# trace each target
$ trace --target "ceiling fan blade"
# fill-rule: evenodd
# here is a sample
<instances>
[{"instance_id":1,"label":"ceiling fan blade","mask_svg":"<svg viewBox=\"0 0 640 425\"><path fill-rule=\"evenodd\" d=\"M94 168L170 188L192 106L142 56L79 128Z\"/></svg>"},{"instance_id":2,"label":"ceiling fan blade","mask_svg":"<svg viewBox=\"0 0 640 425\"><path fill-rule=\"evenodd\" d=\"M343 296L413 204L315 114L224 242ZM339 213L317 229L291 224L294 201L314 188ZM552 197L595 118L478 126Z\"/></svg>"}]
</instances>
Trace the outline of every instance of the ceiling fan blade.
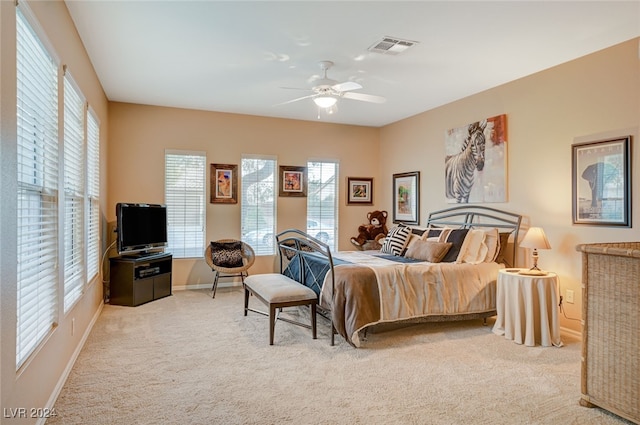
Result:
<instances>
[{"instance_id":1,"label":"ceiling fan blade","mask_svg":"<svg viewBox=\"0 0 640 425\"><path fill-rule=\"evenodd\" d=\"M275 106L279 106L292 103L295 102L316 96L315 92L314 94L309 95L301 97L287 101L273 105Z\"/></svg>"},{"instance_id":2,"label":"ceiling fan blade","mask_svg":"<svg viewBox=\"0 0 640 425\"><path fill-rule=\"evenodd\" d=\"M339 92L344 92L364 88L358 83L350 81L346 81L348 82L338 83L332 86L332 90L333 89Z\"/></svg>"},{"instance_id":3,"label":"ceiling fan blade","mask_svg":"<svg viewBox=\"0 0 640 425\"><path fill-rule=\"evenodd\" d=\"M381 96L359 93L354 93L349 92L341 94L343 98L362 101L376 103L385 103L387 99Z\"/></svg>"},{"instance_id":4,"label":"ceiling fan blade","mask_svg":"<svg viewBox=\"0 0 640 425\"><path fill-rule=\"evenodd\" d=\"M313 90L309 88L291 87L282 87L282 86L278 88L292 90L311 91Z\"/></svg>"}]
</instances>

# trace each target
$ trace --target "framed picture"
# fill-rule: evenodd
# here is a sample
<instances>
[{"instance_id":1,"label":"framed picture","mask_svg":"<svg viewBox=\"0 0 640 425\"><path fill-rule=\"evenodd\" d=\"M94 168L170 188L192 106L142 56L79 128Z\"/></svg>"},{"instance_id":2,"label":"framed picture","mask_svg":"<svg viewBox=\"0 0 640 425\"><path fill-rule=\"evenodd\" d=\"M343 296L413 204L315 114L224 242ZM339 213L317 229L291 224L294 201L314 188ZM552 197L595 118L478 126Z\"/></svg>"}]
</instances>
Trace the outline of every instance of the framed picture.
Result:
<instances>
[{"instance_id":1,"label":"framed picture","mask_svg":"<svg viewBox=\"0 0 640 425\"><path fill-rule=\"evenodd\" d=\"M413 224L415 225L419 224L419 185L420 171L396 174L393 175L393 223Z\"/></svg>"},{"instance_id":2,"label":"framed picture","mask_svg":"<svg viewBox=\"0 0 640 425\"><path fill-rule=\"evenodd\" d=\"M280 166L279 169L280 173L279 196L298 197L307 197L307 172L306 167L288 166Z\"/></svg>"},{"instance_id":3,"label":"framed picture","mask_svg":"<svg viewBox=\"0 0 640 425\"><path fill-rule=\"evenodd\" d=\"M217 203L236 204L238 191L237 186L237 165L233 164L210 164L210 203Z\"/></svg>"},{"instance_id":4,"label":"framed picture","mask_svg":"<svg viewBox=\"0 0 640 425\"><path fill-rule=\"evenodd\" d=\"M347 199L347 205L373 205L373 178L349 177L348 176L347 181L348 194Z\"/></svg>"},{"instance_id":5,"label":"framed picture","mask_svg":"<svg viewBox=\"0 0 640 425\"><path fill-rule=\"evenodd\" d=\"M507 118L506 114L490 117L455 128L447 129L445 135L445 194L447 203L483 203L498 202L502 203L507 201Z\"/></svg>"},{"instance_id":6,"label":"framed picture","mask_svg":"<svg viewBox=\"0 0 640 425\"><path fill-rule=\"evenodd\" d=\"M631 227L631 180L630 159L631 137L627 136L615 139L576 144L572 145L572 201L573 223L578 224Z\"/></svg>"}]
</instances>

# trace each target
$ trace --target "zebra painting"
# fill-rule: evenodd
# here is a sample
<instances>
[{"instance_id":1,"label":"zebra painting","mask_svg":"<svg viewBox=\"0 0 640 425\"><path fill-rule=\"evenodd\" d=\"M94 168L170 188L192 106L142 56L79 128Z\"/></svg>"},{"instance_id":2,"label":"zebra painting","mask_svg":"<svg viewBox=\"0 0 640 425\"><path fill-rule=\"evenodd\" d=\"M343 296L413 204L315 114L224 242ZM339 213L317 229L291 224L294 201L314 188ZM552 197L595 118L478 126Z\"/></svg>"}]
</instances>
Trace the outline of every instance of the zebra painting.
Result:
<instances>
[{"instance_id":1,"label":"zebra painting","mask_svg":"<svg viewBox=\"0 0 640 425\"><path fill-rule=\"evenodd\" d=\"M451 200L455 200L456 203L468 203L471 190L475 181L476 171L482 171L485 164L485 138L484 131L487 124L487 120L473 123L468 126L468 135L464 141L460 152L454 155L447 156L445 159L445 171L446 197Z\"/></svg>"}]
</instances>

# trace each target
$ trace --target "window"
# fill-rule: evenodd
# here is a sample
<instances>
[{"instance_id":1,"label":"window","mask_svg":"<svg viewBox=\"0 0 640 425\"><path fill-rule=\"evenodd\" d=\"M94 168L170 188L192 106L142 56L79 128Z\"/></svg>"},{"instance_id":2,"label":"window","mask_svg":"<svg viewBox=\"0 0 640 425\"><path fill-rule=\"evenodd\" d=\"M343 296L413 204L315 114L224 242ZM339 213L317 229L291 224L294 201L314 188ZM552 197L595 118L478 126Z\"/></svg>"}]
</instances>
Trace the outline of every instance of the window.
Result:
<instances>
[{"instance_id":1,"label":"window","mask_svg":"<svg viewBox=\"0 0 640 425\"><path fill-rule=\"evenodd\" d=\"M84 147L85 130L85 101L68 72L65 72L64 81L64 154L63 158L64 168L63 176L64 198L64 311L68 311L69 307L81 296L85 280L85 236L84 232L85 210L85 171L86 167Z\"/></svg>"},{"instance_id":2,"label":"window","mask_svg":"<svg viewBox=\"0 0 640 425\"><path fill-rule=\"evenodd\" d=\"M18 369L55 325L58 312L57 292L59 283L58 256L58 170L59 166L58 129L58 90L57 65L19 8L17 8L17 131L17 294L16 360Z\"/></svg>"},{"instance_id":3,"label":"window","mask_svg":"<svg viewBox=\"0 0 640 425\"><path fill-rule=\"evenodd\" d=\"M311 161L307 163L308 183L307 210L307 233L328 244L332 250L336 250L337 244L337 195L338 191L337 183L338 181L338 162L331 162Z\"/></svg>"},{"instance_id":4,"label":"window","mask_svg":"<svg viewBox=\"0 0 640 425\"><path fill-rule=\"evenodd\" d=\"M206 186L205 173L206 156L204 152L177 151L167 150L165 154L165 203L167 208L168 251L176 258L185 258L202 257L205 246L205 206Z\"/></svg>"},{"instance_id":5,"label":"window","mask_svg":"<svg viewBox=\"0 0 640 425\"><path fill-rule=\"evenodd\" d=\"M275 206L276 182L275 178L276 160L272 157L250 156L243 155L241 166L241 211L242 241L251 245L257 255L273 255L275 251L275 231L276 227L275 212Z\"/></svg>"},{"instance_id":6,"label":"window","mask_svg":"<svg viewBox=\"0 0 640 425\"><path fill-rule=\"evenodd\" d=\"M100 265L100 164L99 123L93 111L89 110L87 116L87 226L87 281L93 279L98 273Z\"/></svg>"}]
</instances>

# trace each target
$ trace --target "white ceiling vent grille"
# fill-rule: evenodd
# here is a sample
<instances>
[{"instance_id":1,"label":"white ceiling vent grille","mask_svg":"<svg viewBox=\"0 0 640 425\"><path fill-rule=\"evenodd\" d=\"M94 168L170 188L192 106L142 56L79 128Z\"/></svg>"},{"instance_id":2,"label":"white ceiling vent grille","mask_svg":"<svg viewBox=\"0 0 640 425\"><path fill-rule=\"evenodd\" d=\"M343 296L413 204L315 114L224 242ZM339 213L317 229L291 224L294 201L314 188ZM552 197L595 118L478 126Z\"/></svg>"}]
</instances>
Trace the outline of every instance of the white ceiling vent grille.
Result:
<instances>
[{"instance_id":1,"label":"white ceiling vent grille","mask_svg":"<svg viewBox=\"0 0 640 425\"><path fill-rule=\"evenodd\" d=\"M405 40L397 38L385 36L382 40L378 41L368 48L369 51L384 54L397 55L403 52L414 45L419 43L415 41Z\"/></svg>"}]
</instances>

